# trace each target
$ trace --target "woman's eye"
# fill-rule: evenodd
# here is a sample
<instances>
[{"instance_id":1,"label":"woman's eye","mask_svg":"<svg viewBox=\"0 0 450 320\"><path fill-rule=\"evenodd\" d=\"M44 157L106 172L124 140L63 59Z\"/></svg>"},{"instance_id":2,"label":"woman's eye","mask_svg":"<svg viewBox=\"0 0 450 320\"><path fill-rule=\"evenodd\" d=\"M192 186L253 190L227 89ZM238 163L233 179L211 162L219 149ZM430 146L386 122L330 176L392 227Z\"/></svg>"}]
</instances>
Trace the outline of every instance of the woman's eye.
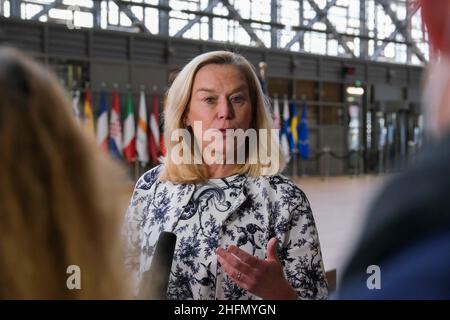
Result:
<instances>
[{"instance_id":1,"label":"woman's eye","mask_svg":"<svg viewBox=\"0 0 450 320\"><path fill-rule=\"evenodd\" d=\"M202 100L209 104L215 103L213 102L215 101L214 97L207 97Z\"/></svg>"},{"instance_id":2,"label":"woman's eye","mask_svg":"<svg viewBox=\"0 0 450 320\"><path fill-rule=\"evenodd\" d=\"M231 100L232 103L240 104L244 102L244 97L242 96L234 96L236 97L232 97Z\"/></svg>"}]
</instances>

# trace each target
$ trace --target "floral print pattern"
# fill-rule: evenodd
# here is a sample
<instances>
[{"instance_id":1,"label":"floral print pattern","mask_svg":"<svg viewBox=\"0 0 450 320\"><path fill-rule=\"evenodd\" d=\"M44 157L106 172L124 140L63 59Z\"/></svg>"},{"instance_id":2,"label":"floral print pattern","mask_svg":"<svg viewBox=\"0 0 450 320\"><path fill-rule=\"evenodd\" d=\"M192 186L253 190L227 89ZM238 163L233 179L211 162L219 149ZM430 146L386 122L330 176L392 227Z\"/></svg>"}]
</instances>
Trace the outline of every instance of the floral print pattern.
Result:
<instances>
[{"instance_id":1,"label":"floral print pattern","mask_svg":"<svg viewBox=\"0 0 450 320\"><path fill-rule=\"evenodd\" d=\"M261 299L239 287L227 276L218 263L215 251L218 246L224 247L233 244L250 254L262 259L266 258L266 245L272 237L278 238L278 254L283 264L286 278L297 292L300 299L325 299L327 295L327 286L318 235L313 216L306 196L292 181L281 175L252 178L245 175L235 175L226 178L212 179L203 184L176 184L157 180L163 166L158 166L145 173L136 184L126 216L124 231L127 242L126 264L136 276L138 286L142 274L149 269L158 237L161 231L169 231L178 235L167 294L168 299Z\"/></svg>"}]
</instances>

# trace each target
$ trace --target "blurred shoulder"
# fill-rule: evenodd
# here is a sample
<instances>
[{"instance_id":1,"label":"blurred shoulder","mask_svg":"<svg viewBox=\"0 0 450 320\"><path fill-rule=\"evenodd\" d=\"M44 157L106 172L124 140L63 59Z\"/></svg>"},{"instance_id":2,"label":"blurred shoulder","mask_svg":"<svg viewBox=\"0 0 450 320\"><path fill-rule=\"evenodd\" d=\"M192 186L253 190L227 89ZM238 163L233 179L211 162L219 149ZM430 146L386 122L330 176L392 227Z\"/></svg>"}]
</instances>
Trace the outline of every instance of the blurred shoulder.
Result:
<instances>
[{"instance_id":1,"label":"blurred shoulder","mask_svg":"<svg viewBox=\"0 0 450 320\"><path fill-rule=\"evenodd\" d=\"M154 167L143 174L138 180L135 187L136 190L149 190L153 184L157 181L161 173L163 168L162 164L159 165Z\"/></svg>"},{"instance_id":2,"label":"blurred shoulder","mask_svg":"<svg viewBox=\"0 0 450 320\"><path fill-rule=\"evenodd\" d=\"M282 197L286 199L286 200L290 198L293 202L298 200L303 201L307 201L307 198L305 194L297 184L289 178L281 174L276 174L278 175L263 176L252 178L250 183L259 189L265 189L268 193L273 195L277 197Z\"/></svg>"}]
</instances>

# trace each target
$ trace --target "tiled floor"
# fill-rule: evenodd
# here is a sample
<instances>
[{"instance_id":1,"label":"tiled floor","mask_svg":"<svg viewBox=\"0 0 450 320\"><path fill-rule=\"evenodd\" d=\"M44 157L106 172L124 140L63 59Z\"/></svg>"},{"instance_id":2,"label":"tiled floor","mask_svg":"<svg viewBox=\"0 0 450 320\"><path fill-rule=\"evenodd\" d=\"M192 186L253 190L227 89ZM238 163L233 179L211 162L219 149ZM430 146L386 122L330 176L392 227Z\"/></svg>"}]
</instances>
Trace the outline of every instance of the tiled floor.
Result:
<instances>
[{"instance_id":1,"label":"tiled floor","mask_svg":"<svg viewBox=\"0 0 450 320\"><path fill-rule=\"evenodd\" d=\"M299 186L306 194L310 202L319 233L324 261L325 269L327 270L336 269L338 280L343 267L361 230L361 225L364 220L367 206L376 194L378 190L389 177L383 176L365 175L367 176L347 176L322 178L318 177L300 177L294 179Z\"/></svg>"}]
</instances>

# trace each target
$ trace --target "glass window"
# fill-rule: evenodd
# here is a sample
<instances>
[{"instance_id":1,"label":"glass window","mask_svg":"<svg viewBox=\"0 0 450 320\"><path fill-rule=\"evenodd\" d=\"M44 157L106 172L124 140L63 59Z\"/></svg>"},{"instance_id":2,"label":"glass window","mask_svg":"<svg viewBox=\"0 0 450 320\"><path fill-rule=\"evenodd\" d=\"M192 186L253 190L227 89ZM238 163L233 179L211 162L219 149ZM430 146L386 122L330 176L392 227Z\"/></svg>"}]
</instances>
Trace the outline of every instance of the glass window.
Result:
<instances>
[{"instance_id":1,"label":"glass window","mask_svg":"<svg viewBox=\"0 0 450 320\"><path fill-rule=\"evenodd\" d=\"M344 116L343 107L329 106L324 105L326 106L321 107L321 115L320 124L323 125L342 125L344 124L343 117Z\"/></svg>"},{"instance_id":2,"label":"glass window","mask_svg":"<svg viewBox=\"0 0 450 320\"><path fill-rule=\"evenodd\" d=\"M423 64L422 55L427 60L429 56L428 40L422 24L420 13L412 0L391 0L386 10L377 0L338 0L332 5L330 0L249 0L243 1L229 0L230 8L219 2L206 13L205 9L210 6L211 0L122 0L118 2L111 0L96 1L92 0L63 0L61 4L53 0L0 0L0 14L8 18L16 7L10 5L20 3L20 15L22 19L38 19L43 22L65 23L70 20L77 27L89 28L94 27L95 14L100 15L100 28L134 32L142 31L132 22L139 21L153 34L159 33L160 19L167 19L169 36L179 36L192 39L211 40L244 45L256 46L260 41L268 48L274 46L280 49L335 56L353 56L375 60L399 63ZM398 22L405 24L406 19L406 31L395 29ZM46 5L55 5L51 10L44 10ZM413 51L410 45L411 41L415 47ZM276 8L276 13L272 14L272 8ZM365 17L359 16L365 12ZM363 32L365 38L360 38ZM124 8L117 4L124 4ZM184 30L189 23L189 28ZM190 24L193 19L195 23ZM94 12L99 9L99 13Z\"/></svg>"}]
</instances>

